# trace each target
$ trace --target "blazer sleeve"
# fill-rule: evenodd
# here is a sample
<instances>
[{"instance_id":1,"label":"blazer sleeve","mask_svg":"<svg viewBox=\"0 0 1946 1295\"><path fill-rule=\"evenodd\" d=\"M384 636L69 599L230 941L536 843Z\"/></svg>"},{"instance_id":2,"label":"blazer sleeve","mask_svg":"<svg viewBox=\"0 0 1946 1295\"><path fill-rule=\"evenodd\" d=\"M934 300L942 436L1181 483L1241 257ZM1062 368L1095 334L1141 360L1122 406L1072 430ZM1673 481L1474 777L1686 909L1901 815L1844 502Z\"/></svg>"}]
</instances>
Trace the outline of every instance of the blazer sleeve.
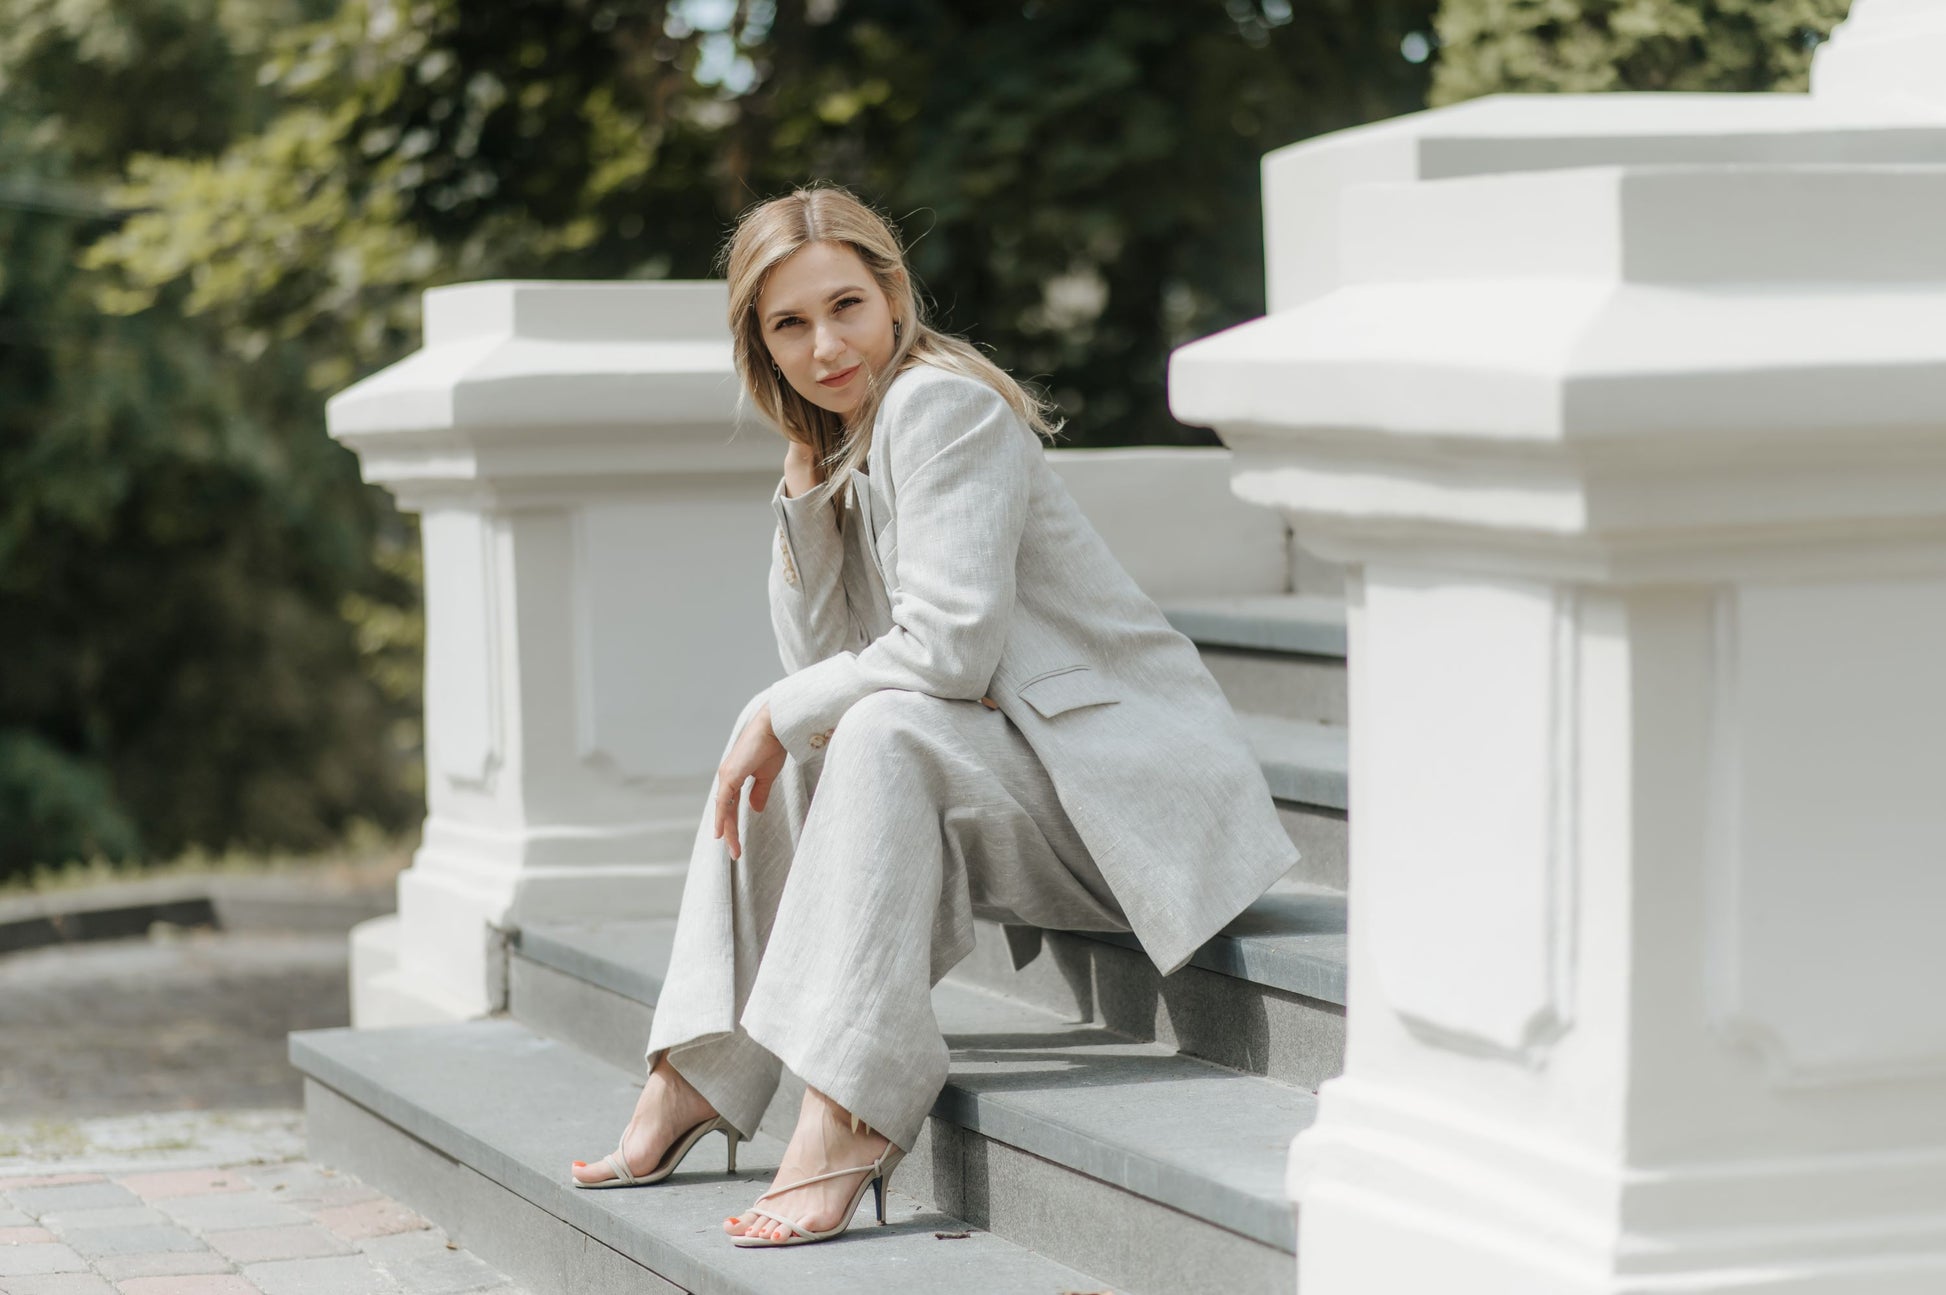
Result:
<instances>
[{"instance_id":1,"label":"blazer sleeve","mask_svg":"<svg viewBox=\"0 0 1946 1295\"><path fill-rule=\"evenodd\" d=\"M892 598L890 630L858 652L842 651L787 677L768 691L772 728L789 753L807 760L849 707L865 695L881 689L905 689L951 699L975 700L986 694L1005 644L1014 602L1017 560L1039 441L994 388L979 380L945 373L908 384L909 392L888 393L885 429L899 538L898 587Z\"/></svg>"},{"instance_id":2,"label":"blazer sleeve","mask_svg":"<svg viewBox=\"0 0 1946 1295\"><path fill-rule=\"evenodd\" d=\"M773 548L768 584L770 613L781 662L788 675L836 654L852 642L852 618L842 579L844 546L830 502L815 503L808 494L788 497L781 477L771 499L778 524L777 541Z\"/></svg>"}]
</instances>

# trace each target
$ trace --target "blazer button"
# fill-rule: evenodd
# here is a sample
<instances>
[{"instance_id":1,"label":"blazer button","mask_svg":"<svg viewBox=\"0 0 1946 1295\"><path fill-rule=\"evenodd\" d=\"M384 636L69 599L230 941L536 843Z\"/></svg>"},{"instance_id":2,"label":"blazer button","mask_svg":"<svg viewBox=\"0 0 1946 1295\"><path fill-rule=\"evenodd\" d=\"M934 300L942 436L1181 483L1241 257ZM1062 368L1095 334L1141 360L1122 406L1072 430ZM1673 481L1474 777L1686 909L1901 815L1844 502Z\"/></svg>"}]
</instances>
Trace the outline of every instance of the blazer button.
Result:
<instances>
[{"instance_id":1,"label":"blazer button","mask_svg":"<svg viewBox=\"0 0 1946 1295\"><path fill-rule=\"evenodd\" d=\"M999 709L996 703L988 696L984 696L979 699L981 704L989 709L994 710Z\"/></svg>"},{"instance_id":2,"label":"blazer button","mask_svg":"<svg viewBox=\"0 0 1946 1295\"><path fill-rule=\"evenodd\" d=\"M815 749L822 748L826 745L826 735L822 733L813 733L808 739L809 745Z\"/></svg>"}]
</instances>

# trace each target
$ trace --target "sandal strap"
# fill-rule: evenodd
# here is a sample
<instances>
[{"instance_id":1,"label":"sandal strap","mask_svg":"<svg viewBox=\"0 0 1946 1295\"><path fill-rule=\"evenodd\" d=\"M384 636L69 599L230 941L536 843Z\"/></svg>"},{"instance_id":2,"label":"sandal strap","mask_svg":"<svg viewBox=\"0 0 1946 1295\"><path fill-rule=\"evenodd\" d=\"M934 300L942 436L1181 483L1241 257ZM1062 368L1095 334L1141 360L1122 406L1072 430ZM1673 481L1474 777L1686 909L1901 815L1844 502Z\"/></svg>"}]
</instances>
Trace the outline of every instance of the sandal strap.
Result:
<instances>
[{"instance_id":1,"label":"sandal strap","mask_svg":"<svg viewBox=\"0 0 1946 1295\"><path fill-rule=\"evenodd\" d=\"M747 1212L762 1218L771 1220L782 1225L801 1236L810 1236L811 1234L797 1222L783 1216L753 1205Z\"/></svg>"},{"instance_id":2,"label":"sandal strap","mask_svg":"<svg viewBox=\"0 0 1946 1295\"><path fill-rule=\"evenodd\" d=\"M879 1160L873 1163L836 1170L805 1178L789 1184L771 1189L757 1198L759 1202L803 1186L847 1175L859 1173L877 1174L880 1167Z\"/></svg>"},{"instance_id":3,"label":"sandal strap","mask_svg":"<svg viewBox=\"0 0 1946 1295\"><path fill-rule=\"evenodd\" d=\"M628 1168L626 1164L623 1150L619 1147L617 1151L604 1157L604 1161L615 1173L617 1179L624 1184L634 1183L636 1177Z\"/></svg>"}]
</instances>

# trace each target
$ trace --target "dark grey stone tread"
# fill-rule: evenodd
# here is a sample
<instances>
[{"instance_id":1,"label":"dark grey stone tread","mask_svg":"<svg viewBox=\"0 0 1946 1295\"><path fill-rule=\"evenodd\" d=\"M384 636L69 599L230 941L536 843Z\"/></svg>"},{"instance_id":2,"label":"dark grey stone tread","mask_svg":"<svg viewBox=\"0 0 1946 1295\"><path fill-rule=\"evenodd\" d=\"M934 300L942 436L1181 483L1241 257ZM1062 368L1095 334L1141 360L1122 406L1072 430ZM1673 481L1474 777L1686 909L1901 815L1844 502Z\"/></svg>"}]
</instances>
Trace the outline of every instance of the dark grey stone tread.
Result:
<instances>
[{"instance_id":1,"label":"dark grey stone tread","mask_svg":"<svg viewBox=\"0 0 1946 1295\"><path fill-rule=\"evenodd\" d=\"M934 989L934 1010L952 1051L952 1068L933 1115L1268 1245L1294 1250L1294 1231L1281 1180L1288 1144L1315 1115L1315 1096L1304 1089L1245 1074L1095 1026L1074 1024L1033 1006L948 980ZM660 973L646 965L668 946L664 921L532 925L523 931L523 956L545 962L551 950L574 945L573 968L557 967L623 996ZM1272 895L1259 902L1285 907L1305 897Z\"/></svg>"},{"instance_id":2,"label":"dark grey stone tread","mask_svg":"<svg viewBox=\"0 0 1946 1295\"><path fill-rule=\"evenodd\" d=\"M1193 956L1189 965L1344 1007L1347 993L1346 896L1326 888L1300 889L1293 887L1272 891L1257 900ZM1131 934L1091 932L1076 934L1139 951L1140 945Z\"/></svg>"},{"instance_id":3,"label":"dark grey stone tread","mask_svg":"<svg viewBox=\"0 0 1946 1295\"><path fill-rule=\"evenodd\" d=\"M776 1251L736 1249L722 1233L719 1220L751 1203L773 1177L784 1147L763 1134L741 1148L738 1176L723 1173L721 1135L711 1134L671 1180L647 1188L588 1191L567 1185L569 1160L607 1148L634 1105L640 1087L625 1073L506 1019L378 1030L327 1029L292 1033L290 1058L298 1070L672 1283L702 1295L848 1295L854 1292L1019 1292L1040 1295L1105 1289L1102 1282L936 1212L925 1211L893 1192L884 1230L870 1220L870 1192L860 1204L864 1219L834 1242ZM963 1239L937 1240L940 1232L971 1232Z\"/></svg>"},{"instance_id":4,"label":"dark grey stone tread","mask_svg":"<svg viewBox=\"0 0 1946 1295\"><path fill-rule=\"evenodd\" d=\"M1348 731L1340 726L1247 712L1237 715L1245 736L1260 763L1274 798L1342 811L1348 810Z\"/></svg>"},{"instance_id":5,"label":"dark grey stone tread","mask_svg":"<svg viewBox=\"0 0 1946 1295\"><path fill-rule=\"evenodd\" d=\"M1193 956L1190 965L1260 985L1342 1006L1347 996L1346 896L1322 887L1281 886L1258 899ZM660 987L674 926L673 918L632 922L530 924L519 931L516 945L526 957L651 1006ZM1131 934L1083 932L1074 934L1139 952L1140 946Z\"/></svg>"},{"instance_id":6,"label":"dark grey stone tread","mask_svg":"<svg viewBox=\"0 0 1946 1295\"><path fill-rule=\"evenodd\" d=\"M946 980L933 991L935 1012L952 1052L952 1071L932 1114L988 1137L1287 1252L1295 1251L1294 1215L1283 1191L1288 1145L1315 1118L1317 1098L1308 1091L1182 1055L1162 1045L1135 1041L1096 1026L1078 1026L1019 1003Z\"/></svg>"},{"instance_id":7,"label":"dark grey stone tread","mask_svg":"<svg viewBox=\"0 0 1946 1295\"><path fill-rule=\"evenodd\" d=\"M1170 598L1159 605L1174 627L1200 645L1338 657L1346 656L1346 620L1344 604L1340 599L1298 594L1269 594L1203 598Z\"/></svg>"},{"instance_id":8,"label":"dark grey stone tread","mask_svg":"<svg viewBox=\"0 0 1946 1295\"><path fill-rule=\"evenodd\" d=\"M670 918L628 922L536 923L517 927L512 936L513 949L530 959L645 1004L654 1005L659 995L672 951L675 921Z\"/></svg>"}]
</instances>

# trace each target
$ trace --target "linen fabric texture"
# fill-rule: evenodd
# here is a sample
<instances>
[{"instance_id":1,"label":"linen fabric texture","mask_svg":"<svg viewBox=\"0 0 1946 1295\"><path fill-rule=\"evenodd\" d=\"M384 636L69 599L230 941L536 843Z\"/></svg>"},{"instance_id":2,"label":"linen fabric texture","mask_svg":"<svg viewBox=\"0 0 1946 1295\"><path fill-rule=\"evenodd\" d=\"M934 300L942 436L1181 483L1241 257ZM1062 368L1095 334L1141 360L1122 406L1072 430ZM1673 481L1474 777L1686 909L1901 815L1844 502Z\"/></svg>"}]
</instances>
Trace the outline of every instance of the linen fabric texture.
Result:
<instances>
[{"instance_id":1,"label":"linen fabric texture","mask_svg":"<svg viewBox=\"0 0 1946 1295\"><path fill-rule=\"evenodd\" d=\"M1114 559L1045 459L1039 438L986 383L921 364L896 376L880 409L866 466L841 491L843 529L832 507L777 492L768 596L785 678L748 701L728 736L730 744L765 702L788 757L762 813L739 803L740 860L713 836L715 785L704 808L646 1055L651 1069L662 1053L741 1132L754 1132L784 1067L908 1149L946 1077L947 1050L932 1013L929 988L972 949L974 917L1002 921L1016 968L1037 952L1039 928L1132 931L1161 971L1172 972L1298 859L1233 712L1196 652Z\"/></svg>"},{"instance_id":2,"label":"linen fabric texture","mask_svg":"<svg viewBox=\"0 0 1946 1295\"><path fill-rule=\"evenodd\" d=\"M860 699L887 688L973 701L987 695L1026 738L1149 957L1163 974L1171 973L1297 862L1298 851L1281 825L1268 785L1229 702L1196 651L1117 561L1047 461L1042 442L990 385L922 362L896 375L881 403L865 470L849 483L872 532L871 554L889 598L891 629L862 645L847 639L843 572L823 567L818 547L830 541L816 526L792 527L780 499L781 558L798 572L794 585L772 568L772 625L776 627L789 675L768 690L773 731L792 755L808 759Z\"/></svg>"}]
</instances>

